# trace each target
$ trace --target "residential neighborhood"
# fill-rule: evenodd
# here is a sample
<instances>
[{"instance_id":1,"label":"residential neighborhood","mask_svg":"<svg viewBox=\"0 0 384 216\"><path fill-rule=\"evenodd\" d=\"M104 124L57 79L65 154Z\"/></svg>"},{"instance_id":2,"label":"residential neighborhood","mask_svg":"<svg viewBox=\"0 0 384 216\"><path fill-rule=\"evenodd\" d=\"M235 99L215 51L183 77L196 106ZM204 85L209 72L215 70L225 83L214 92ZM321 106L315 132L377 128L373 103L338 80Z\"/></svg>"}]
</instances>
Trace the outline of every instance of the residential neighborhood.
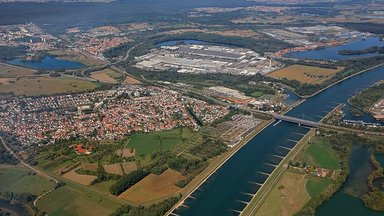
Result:
<instances>
[{"instance_id":1,"label":"residential neighborhood","mask_svg":"<svg viewBox=\"0 0 384 216\"><path fill-rule=\"evenodd\" d=\"M116 140L134 132L144 132L168 130L178 127L199 127L191 112L204 122L209 123L225 115L229 112L227 107L216 105L211 105L203 101L184 96L176 92L153 86L128 86L114 90L93 92L89 93L61 95L36 98L16 98L1 102L0 106L1 110L0 116L3 120L0 124L0 130L17 134L19 140L26 145L53 143L57 140L66 139L73 137L80 137L90 140Z\"/></svg>"}]
</instances>

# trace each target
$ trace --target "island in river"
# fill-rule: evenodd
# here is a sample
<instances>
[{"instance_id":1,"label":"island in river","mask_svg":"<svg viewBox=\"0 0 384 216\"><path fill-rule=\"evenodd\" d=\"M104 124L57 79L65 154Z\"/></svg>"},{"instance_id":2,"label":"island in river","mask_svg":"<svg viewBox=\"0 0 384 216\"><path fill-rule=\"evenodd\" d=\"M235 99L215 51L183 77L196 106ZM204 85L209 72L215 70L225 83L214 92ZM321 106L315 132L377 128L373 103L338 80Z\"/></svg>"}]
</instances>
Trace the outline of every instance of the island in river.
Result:
<instances>
[{"instance_id":1,"label":"island in river","mask_svg":"<svg viewBox=\"0 0 384 216\"><path fill-rule=\"evenodd\" d=\"M384 54L384 47L375 46L371 46L371 47L364 49L359 50L355 50L349 49L336 51L340 55L361 55L365 54L374 53Z\"/></svg>"}]
</instances>

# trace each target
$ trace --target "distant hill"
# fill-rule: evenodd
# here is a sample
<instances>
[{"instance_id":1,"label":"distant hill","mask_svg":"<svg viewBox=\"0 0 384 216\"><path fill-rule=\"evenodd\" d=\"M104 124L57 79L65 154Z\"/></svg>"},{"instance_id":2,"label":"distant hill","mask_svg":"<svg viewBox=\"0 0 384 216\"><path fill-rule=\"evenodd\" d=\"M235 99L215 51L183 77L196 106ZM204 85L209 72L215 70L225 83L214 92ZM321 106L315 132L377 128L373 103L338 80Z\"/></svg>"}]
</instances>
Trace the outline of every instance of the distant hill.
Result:
<instances>
[{"instance_id":1,"label":"distant hill","mask_svg":"<svg viewBox=\"0 0 384 216\"><path fill-rule=\"evenodd\" d=\"M22 2L38 3L51 2L81 2L98 3L103 3L112 2L116 0L0 0L0 3L5 3Z\"/></svg>"}]
</instances>

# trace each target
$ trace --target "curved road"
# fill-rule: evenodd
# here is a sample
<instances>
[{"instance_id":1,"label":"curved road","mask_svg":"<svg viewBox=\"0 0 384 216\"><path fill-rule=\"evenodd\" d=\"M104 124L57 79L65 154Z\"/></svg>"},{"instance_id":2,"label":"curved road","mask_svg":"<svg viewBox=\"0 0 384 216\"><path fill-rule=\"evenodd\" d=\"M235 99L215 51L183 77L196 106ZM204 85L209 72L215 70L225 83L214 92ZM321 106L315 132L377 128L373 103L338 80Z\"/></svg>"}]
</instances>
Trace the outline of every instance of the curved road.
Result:
<instances>
[{"instance_id":1,"label":"curved road","mask_svg":"<svg viewBox=\"0 0 384 216\"><path fill-rule=\"evenodd\" d=\"M137 47L145 43L142 42L133 46L129 49L127 51L123 58L119 60L116 62L112 63L106 60L107 62L106 64L88 67L83 69L80 73L82 77L78 76L70 75L66 75L67 77L80 78L85 78L86 80L93 81L103 81L89 77L86 72L90 72L104 68L106 68L110 67L115 70L116 70L126 76L132 76L123 69L116 65L127 60L130 56L131 51Z\"/></svg>"}]
</instances>

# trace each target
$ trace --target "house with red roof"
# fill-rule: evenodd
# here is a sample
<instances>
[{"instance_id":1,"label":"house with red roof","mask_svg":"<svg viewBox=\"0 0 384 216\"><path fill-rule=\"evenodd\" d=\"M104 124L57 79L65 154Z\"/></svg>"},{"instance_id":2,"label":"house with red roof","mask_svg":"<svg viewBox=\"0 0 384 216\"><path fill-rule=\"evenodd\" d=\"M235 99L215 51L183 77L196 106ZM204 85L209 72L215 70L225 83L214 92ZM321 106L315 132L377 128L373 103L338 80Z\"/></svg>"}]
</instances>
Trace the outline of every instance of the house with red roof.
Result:
<instances>
[{"instance_id":1,"label":"house with red roof","mask_svg":"<svg viewBox=\"0 0 384 216\"><path fill-rule=\"evenodd\" d=\"M78 144L76 145L75 145L74 149L77 154L80 155L88 155L92 153L92 149L91 147L87 147L82 144Z\"/></svg>"}]
</instances>

